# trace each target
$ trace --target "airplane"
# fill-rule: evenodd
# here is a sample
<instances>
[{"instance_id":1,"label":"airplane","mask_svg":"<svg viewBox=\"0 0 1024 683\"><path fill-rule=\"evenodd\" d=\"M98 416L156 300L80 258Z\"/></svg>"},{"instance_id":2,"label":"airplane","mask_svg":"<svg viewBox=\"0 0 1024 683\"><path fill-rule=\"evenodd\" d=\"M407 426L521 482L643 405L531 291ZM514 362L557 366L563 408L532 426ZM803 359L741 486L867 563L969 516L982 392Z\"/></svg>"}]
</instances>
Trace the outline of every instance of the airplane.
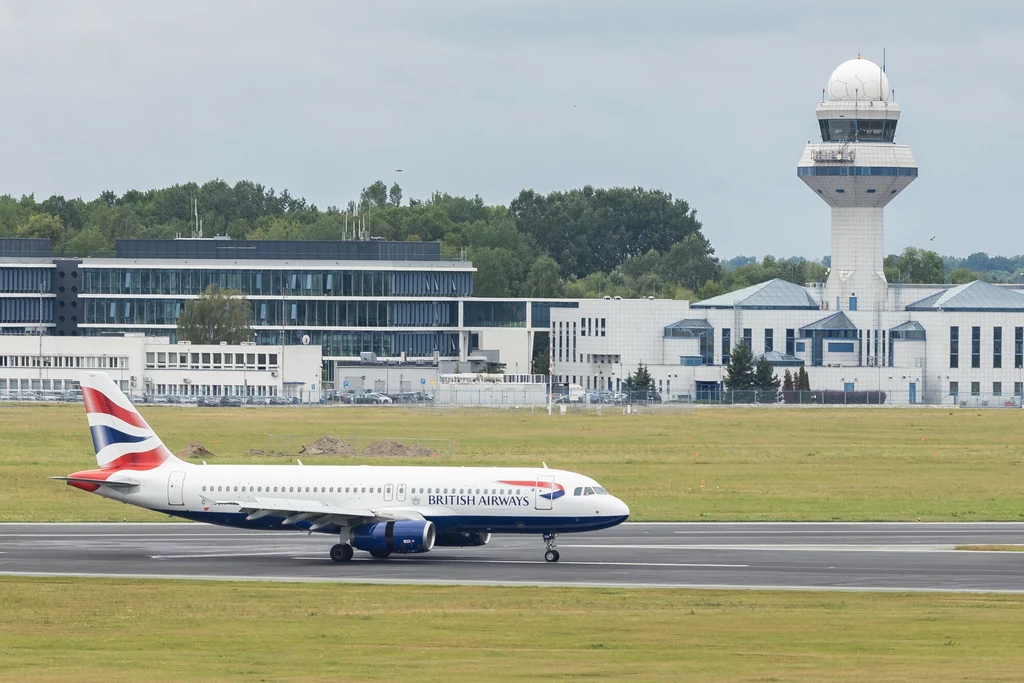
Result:
<instances>
[{"instance_id":1,"label":"airplane","mask_svg":"<svg viewBox=\"0 0 1024 683\"><path fill-rule=\"evenodd\" d=\"M545 561L559 561L555 540L559 534L600 530L620 524L629 517L629 507L589 477L560 469L510 467L322 466L285 465L203 465L185 462L174 456L106 373L83 373L80 383L98 467L51 479L114 500L186 519L245 529L292 529L336 535L340 541L330 548L330 558L337 563L352 560L355 550L368 552L373 558L385 558L393 554L426 553L437 547L485 546L494 534L540 534L546 544Z\"/></svg>"}]
</instances>

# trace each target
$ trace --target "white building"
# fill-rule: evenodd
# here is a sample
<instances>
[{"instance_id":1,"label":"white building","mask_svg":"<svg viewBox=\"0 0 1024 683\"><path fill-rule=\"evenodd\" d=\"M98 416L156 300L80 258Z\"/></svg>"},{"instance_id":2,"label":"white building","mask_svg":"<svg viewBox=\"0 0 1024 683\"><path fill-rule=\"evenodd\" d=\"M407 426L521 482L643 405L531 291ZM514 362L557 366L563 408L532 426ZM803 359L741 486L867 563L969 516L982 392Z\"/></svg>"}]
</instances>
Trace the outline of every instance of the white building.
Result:
<instances>
[{"instance_id":1,"label":"white building","mask_svg":"<svg viewBox=\"0 0 1024 683\"><path fill-rule=\"evenodd\" d=\"M552 368L557 380L582 383L588 390L620 388L622 380L642 363L647 366L665 400L719 397L732 348L744 341L756 356L767 353L778 374L805 365L814 390L884 391L889 403L945 403L965 405L1020 405L1024 384L1024 291L979 281L960 286L888 284L882 268L884 206L917 178L917 168L909 148L894 143L900 109L889 100L888 79L877 64L857 58L840 65L828 80L828 98L816 107L822 142L808 145L798 164L798 176L831 206L831 268L824 288L774 280L692 304L684 301L638 300L584 300L577 309L551 309Z\"/></svg>"},{"instance_id":2,"label":"white building","mask_svg":"<svg viewBox=\"0 0 1024 683\"><path fill-rule=\"evenodd\" d=\"M162 396L189 397L237 397L266 398L279 396L307 403L320 401L321 348L314 345L258 346L254 344L216 345L170 344L166 338L129 335L114 337L2 336L0 340L0 396L7 398L56 397L75 392L82 370L101 370L109 374L124 392L138 399Z\"/></svg>"}]
</instances>

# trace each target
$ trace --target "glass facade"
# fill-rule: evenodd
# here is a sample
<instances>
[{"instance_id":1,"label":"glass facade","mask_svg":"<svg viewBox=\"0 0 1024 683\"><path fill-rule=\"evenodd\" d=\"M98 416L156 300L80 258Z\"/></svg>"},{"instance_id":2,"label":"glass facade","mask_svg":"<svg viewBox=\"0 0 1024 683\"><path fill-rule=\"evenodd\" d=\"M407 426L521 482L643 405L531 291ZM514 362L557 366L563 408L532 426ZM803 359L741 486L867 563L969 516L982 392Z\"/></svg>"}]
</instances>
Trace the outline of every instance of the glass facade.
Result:
<instances>
[{"instance_id":1,"label":"glass facade","mask_svg":"<svg viewBox=\"0 0 1024 683\"><path fill-rule=\"evenodd\" d=\"M464 326L469 327L526 327L526 301L467 301L464 305ZM534 321L534 327L538 323Z\"/></svg>"},{"instance_id":2,"label":"glass facade","mask_svg":"<svg viewBox=\"0 0 1024 683\"><path fill-rule=\"evenodd\" d=\"M464 297L472 295L472 273L454 271L322 270L231 269L215 268L158 268L136 267L93 268L85 267L82 271L84 292L95 294L182 295L200 295L211 283L225 289L235 289L247 296L303 295L308 296L429 296Z\"/></svg>"},{"instance_id":3,"label":"glass facade","mask_svg":"<svg viewBox=\"0 0 1024 683\"><path fill-rule=\"evenodd\" d=\"M531 310L531 321L533 327L550 327L551 318L550 313L552 308L579 308L578 302L572 301L530 302Z\"/></svg>"},{"instance_id":4,"label":"glass facade","mask_svg":"<svg viewBox=\"0 0 1024 683\"><path fill-rule=\"evenodd\" d=\"M32 298L0 298L0 323L49 323L53 322L54 302L53 298L41 298L37 296Z\"/></svg>"},{"instance_id":5,"label":"glass facade","mask_svg":"<svg viewBox=\"0 0 1024 683\"><path fill-rule=\"evenodd\" d=\"M898 120L868 119L840 119L819 120L822 142L842 142L846 141L873 142L893 142Z\"/></svg>"},{"instance_id":6,"label":"glass facade","mask_svg":"<svg viewBox=\"0 0 1024 683\"><path fill-rule=\"evenodd\" d=\"M797 177L810 176L895 176L918 177L918 167L878 167L856 166L837 166L829 166L797 167Z\"/></svg>"},{"instance_id":7,"label":"glass facade","mask_svg":"<svg viewBox=\"0 0 1024 683\"><path fill-rule=\"evenodd\" d=\"M53 268L18 268L5 267L0 269L0 293L39 293L41 286L44 293L50 293L52 289Z\"/></svg>"}]
</instances>

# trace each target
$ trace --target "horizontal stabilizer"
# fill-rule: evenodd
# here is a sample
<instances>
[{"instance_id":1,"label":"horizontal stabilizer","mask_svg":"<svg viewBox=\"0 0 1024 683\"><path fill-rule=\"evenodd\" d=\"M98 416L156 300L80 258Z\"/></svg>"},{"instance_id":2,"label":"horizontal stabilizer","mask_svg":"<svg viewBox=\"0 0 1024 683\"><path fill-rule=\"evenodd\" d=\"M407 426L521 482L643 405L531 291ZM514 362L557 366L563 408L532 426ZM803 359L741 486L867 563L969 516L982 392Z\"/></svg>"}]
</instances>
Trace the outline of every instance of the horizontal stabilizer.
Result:
<instances>
[{"instance_id":1,"label":"horizontal stabilizer","mask_svg":"<svg viewBox=\"0 0 1024 683\"><path fill-rule=\"evenodd\" d=\"M139 486L139 482L134 480L112 480L98 479L79 477L68 477L52 476L48 479L54 480L63 481L69 484L86 484L98 486L108 486L117 490L127 490L133 487Z\"/></svg>"}]
</instances>

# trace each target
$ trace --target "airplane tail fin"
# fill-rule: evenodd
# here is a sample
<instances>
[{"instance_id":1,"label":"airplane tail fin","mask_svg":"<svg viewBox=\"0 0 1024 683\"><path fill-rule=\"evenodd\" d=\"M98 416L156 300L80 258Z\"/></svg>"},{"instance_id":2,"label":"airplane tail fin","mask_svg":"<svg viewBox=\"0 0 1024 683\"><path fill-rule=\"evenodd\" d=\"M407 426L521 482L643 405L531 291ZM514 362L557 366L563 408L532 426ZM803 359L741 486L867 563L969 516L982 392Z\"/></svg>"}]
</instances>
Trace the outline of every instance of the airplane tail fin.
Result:
<instances>
[{"instance_id":1,"label":"airplane tail fin","mask_svg":"<svg viewBox=\"0 0 1024 683\"><path fill-rule=\"evenodd\" d=\"M169 460L177 460L108 375L100 372L83 373L80 382L98 464L101 469L117 469L146 470L155 468Z\"/></svg>"}]
</instances>

